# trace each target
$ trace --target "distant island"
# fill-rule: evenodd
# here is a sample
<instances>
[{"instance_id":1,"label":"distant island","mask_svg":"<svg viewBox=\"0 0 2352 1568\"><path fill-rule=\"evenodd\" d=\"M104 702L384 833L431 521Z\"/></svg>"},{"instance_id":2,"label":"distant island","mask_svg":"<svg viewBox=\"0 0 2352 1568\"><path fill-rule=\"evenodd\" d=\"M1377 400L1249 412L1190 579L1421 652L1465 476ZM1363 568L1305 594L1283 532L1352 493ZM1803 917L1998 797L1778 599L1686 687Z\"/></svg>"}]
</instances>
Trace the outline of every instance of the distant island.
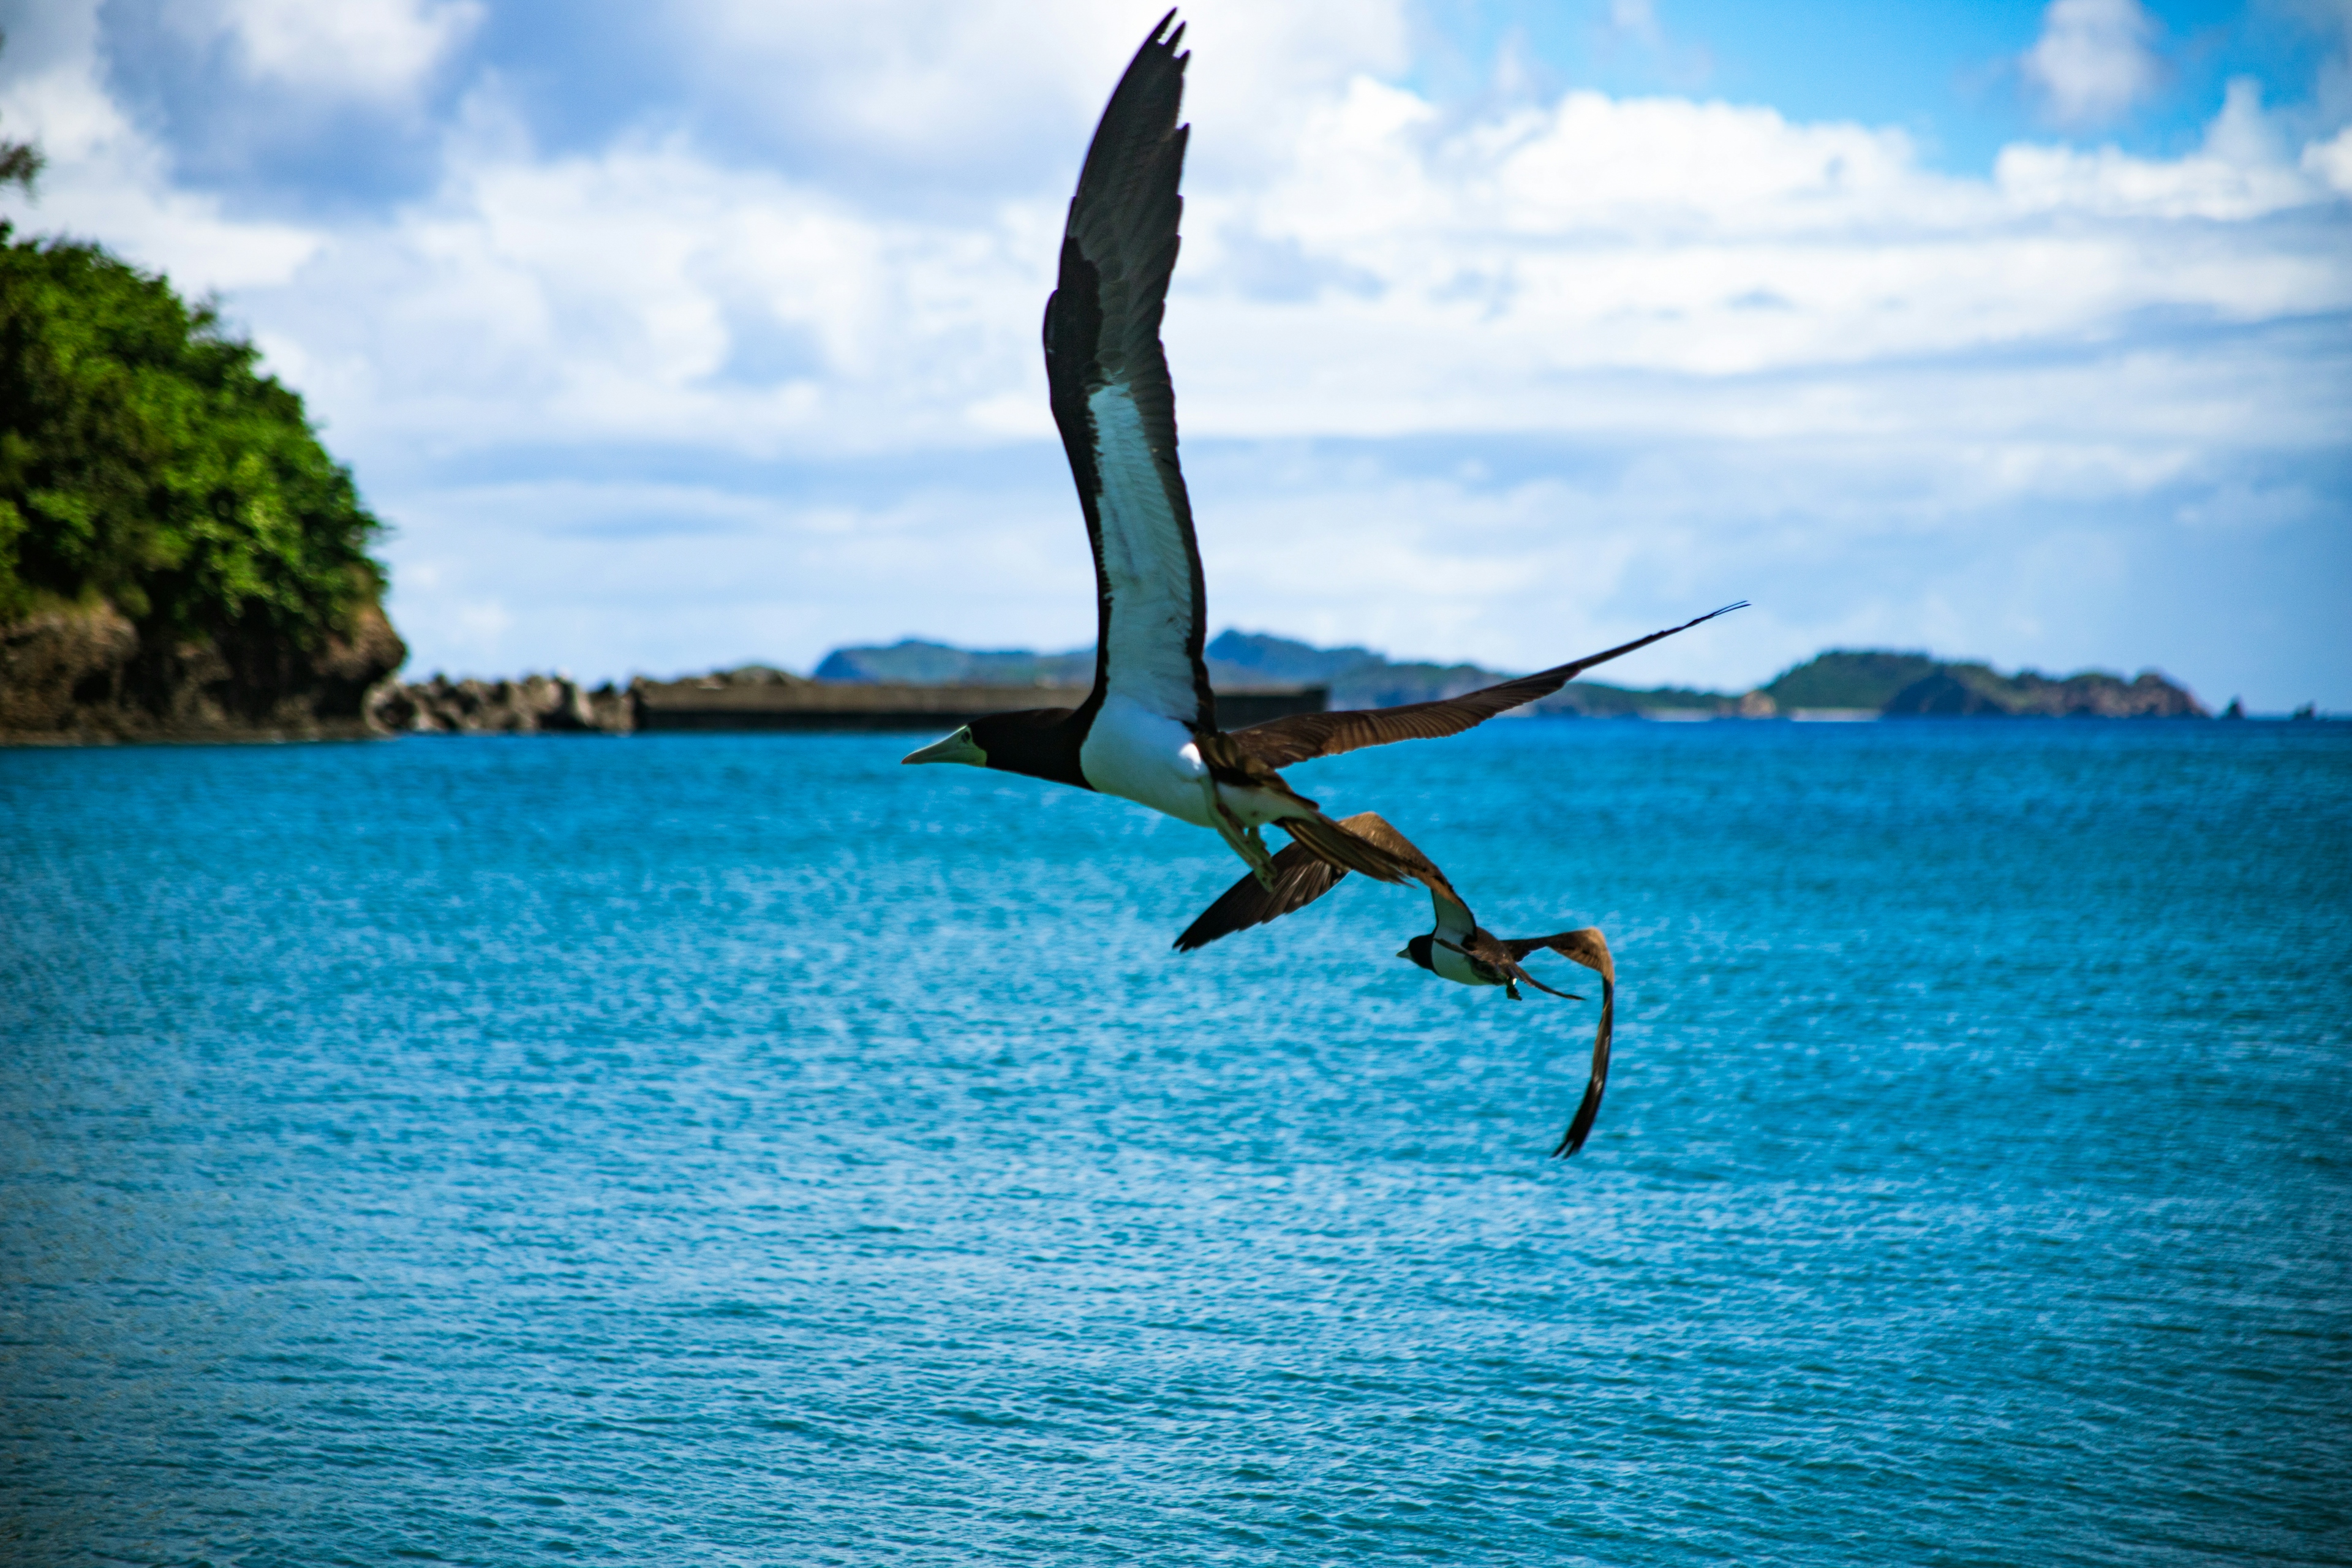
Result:
<instances>
[{"instance_id":1,"label":"distant island","mask_svg":"<svg viewBox=\"0 0 2352 1568\"><path fill-rule=\"evenodd\" d=\"M1834 650L1784 673L1755 693L1783 713L1856 711L1885 717L2021 717L2208 718L2211 714L2189 691L2153 670L2145 670L2127 682L2116 674L2092 669L2056 679L2028 668L2006 677L1980 661L1937 661L1924 653Z\"/></svg>"},{"instance_id":2,"label":"distant island","mask_svg":"<svg viewBox=\"0 0 2352 1568\"><path fill-rule=\"evenodd\" d=\"M1939 661L1925 652L1832 649L1782 673L1762 687L1738 694L1676 687L1637 689L1581 679L1532 707L1536 713L1583 717L1682 715L1759 718L1813 714L1863 717L2210 717L2190 692L2150 669L2131 679L2092 669L2057 679L2029 669L2005 677L1980 661ZM1327 648L1268 634L1226 630L1205 648L1212 684L1221 689L1272 682L1327 685L1333 708L1384 706L1454 696L1503 679L1511 674L1468 663L1396 662L1361 646ZM1092 678L1094 652L1090 647L1054 655L1021 650L979 651L910 638L887 647L848 647L831 651L814 671L815 680L928 684L1086 685Z\"/></svg>"},{"instance_id":3,"label":"distant island","mask_svg":"<svg viewBox=\"0 0 2352 1568\"><path fill-rule=\"evenodd\" d=\"M672 680L584 689L562 677L536 675L511 680L385 682L371 695L366 716L381 732L628 732L638 728L894 728L943 721L975 703L1002 708L1074 701L1093 678L1092 647L1049 653L1021 649L979 650L911 638L895 644L844 647L828 653L808 677L760 663ZM1538 717L1675 720L1779 719L1844 721L1916 718L2209 718L2193 694L2152 670L2130 679L2094 669L2057 679L2029 669L2007 676L1979 661L1942 661L1922 652L1832 649L1742 694L1670 686L1643 689L1578 680L1528 710ZM1454 696L1507 677L1480 665L1393 661L1361 647L1326 648L1273 635L1226 630L1206 647L1212 684L1242 723L1243 704L1305 693L1329 708L1383 706Z\"/></svg>"}]
</instances>

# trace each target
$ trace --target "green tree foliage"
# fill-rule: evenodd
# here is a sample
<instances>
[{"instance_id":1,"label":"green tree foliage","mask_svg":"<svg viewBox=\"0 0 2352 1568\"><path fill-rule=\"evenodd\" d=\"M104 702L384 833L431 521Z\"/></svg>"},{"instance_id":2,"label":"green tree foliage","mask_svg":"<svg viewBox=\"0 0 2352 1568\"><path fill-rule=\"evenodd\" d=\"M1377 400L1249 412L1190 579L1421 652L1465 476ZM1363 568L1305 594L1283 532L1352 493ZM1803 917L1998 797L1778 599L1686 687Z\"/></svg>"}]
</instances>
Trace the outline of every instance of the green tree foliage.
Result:
<instances>
[{"instance_id":1,"label":"green tree foliage","mask_svg":"<svg viewBox=\"0 0 2352 1568\"><path fill-rule=\"evenodd\" d=\"M37 148L28 143L0 141L0 185L16 184L30 192L45 163L44 156Z\"/></svg>"},{"instance_id":2,"label":"green tree foliage","mask_svg":"<svg viewBox=\"0 0 2352 1568\"><path fill-rule=\"evenodd\" d=\"M1762 689L1784 710L1797 709L1881 710L1901 690L1943 668L1927 653L1879 650L1831 650L1787 671Z\"/></svg>"},{"instance_id":3,"label":"green tree foliage","mask_svg":"<svg viewBox=\"0 0 2352 1568\"><path fill-rule=\"evenodd\" d=\"M185 304L163 279L137 271L92 245L17 238L0 222L0 624L46 604L108 599L142 626L142 638L266 639L310 649L382 592L383 571L366 552L382 526L361 504L350 474L320 446L299 395L256 369L257 350L223 331L212 307Z\"/></svg>"},{"instance_id":4,"label":"green tree foliage","mask_svg":"<svg viewBox=\"0 0 2352 1568\"><path fill-rule=\"evenodd\" d=\"M15 184L30 193L45 163L45 156L35 144L0 139L0 186ZM0 48L5 48L5 34L0 34Z\"/></svg>"}]
</instances>

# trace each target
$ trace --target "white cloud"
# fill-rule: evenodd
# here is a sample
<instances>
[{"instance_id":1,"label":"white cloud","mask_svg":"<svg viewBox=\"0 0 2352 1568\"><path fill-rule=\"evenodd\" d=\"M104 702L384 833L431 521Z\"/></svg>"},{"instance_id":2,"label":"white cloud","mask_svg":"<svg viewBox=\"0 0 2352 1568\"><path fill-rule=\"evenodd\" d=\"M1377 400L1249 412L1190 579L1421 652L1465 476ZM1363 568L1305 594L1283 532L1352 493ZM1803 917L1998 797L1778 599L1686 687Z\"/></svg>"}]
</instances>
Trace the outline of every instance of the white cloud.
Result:
<instances>
[{"instance_id":1,"label":"white cloud","mask_svg":"<svg viewBox=\"0 0 2352 1568\"><path fill-rule=\"evenodd\" d=\"M2312 142L2304 149L2301 158L2301 169L2315 178L2325 182L2339 195L2352 195L2352 126L2347 126L2327 141Z\"/></svg>"},{"instance_id":2,"label":"white cloud","mask_svg":"<svg viewBox=\"0 0 2352 1568\"><path fill-rule=\"evenodd\" d=\"M1748 440L1911 428L1971 416L1937 397L1856 396L1874 364L2115 338L2151 310L2240 322L2352 307L2352 266L2322 249L2285 247L2252 220L2324 200L2326 189L2294 165L2011 147L1989 182L1925 172L1901 132L1791 123L1767 109L1572 93L1549 108L1454 128L1408 91L1358 77L1303 127L1287 161L1256 183L1197 185L1169 330L1188 434L1281 438L1475 431L1715 435ZM678 137L544 160L510 134L483 125L451 147L444 188L381 227L342 231L289 287L249 300L312 365L309 384L346 429L446 451L621 439L769 457L964 447L1049 434L1034 338L1061 213L1052 199L1002 203L982 221L952 224L874 214L837 189L720 165ZM1287 247L1310 286L1256 293L1244 245ZM1805 395L1766 397L1703 384L1762 374L1817 377ZM1982 418L2075 417L2009 397ZM1682 378L1626 389L1626 374Z\"/></svg>"},{"instance_id":3,"label":"white cloud","mask_svg":"<svg viewBox=\"0 0 2352 1568\"><path fill-rule=\"evenodd\" d=\"M2281 136L2264 112L2263 86L2258 79L2240 75L2226 83L2224 107L2208 126L2203 147L2205 156L2241 169L2259 169L2282 163L2284 153Z\"/></svg>"},{"instance_id":4,"label":"white cloud","mask_svg":"<svg viewBox=\"0 0 2352 1568\"><path fill-rule=\"evenodd\" d=\"M2207 152L2168 163L2030 146L2008 149L1990 183L1923 171L1901 132L1790 122L1769 110L1572 92L1552 106L1453 130L1406 90L1360 79L1307 129L1293 163L1262 189L1201 197L1209 236L1182 305L1222 350L1187 381L1192 422L1227 433L1333 434L1423 429L1582 429L1628 419L1685 431L1724 403L1681 384L1657 406L1577 379L1587 372L1645 372L1703 377L1818 371L2108 337L2149 310L2249 321L2352 306L2352 268L2340 256L2286 247L2260 226L2184 221L2253 219L2319 202L2326 192L2292 164L2233 163ZM1330 289L1309 308L1221 290L1216 236L1233 228L1276 237L1371 280L1371 289ZM1745 433L1798 435L1850 419L1834 400L1813 405L1740 398ZM1265 377L1266 362L1293 367L1289 381Z\"/></svg>"},{"instance_id":5,"label":"white cloud","mask_svg":"<svg viewBox=\"0 0 2352 1568\"><path fill-rule=\"evenodd\" d=\"M133 123L107 89L95 37L95 16L86 12L50 18L47 48L0 93L0 119L11 135L37 142L48 160L35 199L12 195L7 203L21 227L99 238L123 246L131 258L143 266L167 268L185 291L198 294L285 283L320 249L322 235L302 225L228 217L217 197L176 188L167 152Z\"/></svg>"},{"instance_id":6,"label":"white cloud","mask_svg":"<svg viewBox=\"0 0 2352 1568\"><path fill-rule=\"evenodd\" d=\"M1087 134L1121 70L1162 5L1107 6L1098 0L888 0L859 5L786 5L769 0L680 0L669 26L694 62L704 91L730 99L746 116L862 170L889 168L896 182L926 187L946 171L963 182L1003 180L1009 157L1021 160L1020 183L1050 167L1063 184L1075 174ZM1196 127L1189 163L1195 175L1250 167L1278 151L1305 109L1356 70L1394 75L1411 65L1403 0L1200 0L1182 8L1186 47L1197 52L1188 74L1187 107Z\"/></svg>"},{"instance_id":7,"label":"white cloud","mask_svg":"<svg viewBox=\"0 0 2352 1568\"><path fill-rule=\"evenodd\" d=\"M505 444L629 441L747 454L919 448L1001 438L996 426L967 412L1024 376L1038 300L1050 283L1054 214L1013 207L985 227L953 228L872 216L827 191L766 174L723 169L676 140L623 144L596 156L545 160L487 143L457 150L445 187L383 226L341 233L304 278L253 304L312 356L317 395L373 432L447 451L492 449ZM373 301L366 312L344 308L352 297Z\"/></svg>"},{"instance_id":8,"label":"white cloud","mask_svg":"<svg viewBox=\"0 0 2352 1568\"><path fill-rule=\"evenodd\" d=\"M1615 35L1654 45L1660 40L1661 31L1655 16L1654 0L1609 0L1609 26Z\"/></svg>"},{"instance_id":9,"label":"white cloud","mask_svg":"<svg viewBox=\"0 0 2352 1568\"><path fill-rule=\"evenodd\" d=\"M1412 91L1358 70L1315 91L1295 83L1292 134L1192 182L1185 254L1168 329L1190 433L1294 437L1443 431L1678 431L1769 438L1936 416L1838 392L1766 401L1674 388L1650 398L1591 377L1832 374L1918 359L2112 339L2149 311L2241 322L2352 306L2352 266L2325 249L2284 245L2259 220L2326 203L2340 138L2291 162L2264 121L2254 83L2235 83L2201 150L2177 160L2019 143L1981 181L1927 171L1902 131L1789 120L1769 108L1581 92L1460 122ZM894 214L849 183L732 166L681 133L627 136L598 151L543 156L491 87L478 89L446 140L438 189L396 211L316 228L220 219L211 204L173 188L163 150L139 137L98 86L87 55L79 71L17 84L8 112L42 132L55 160L47 216L118 241L197 287L226 287L347 432L374 431L444 452L619 438L764 456L962 446L1046 433L1034 337L1064 196L1050 186L941 219ZM919 100L936 72L970 79L975 43L945 6L924 68L848 50L837 91ZM1241 26L1234 58L1193 72L1260 82L1296 42L1302 25ZM1280 253L1297 281L1269 294L1255 287L1265 254ZM1192 116L1252 117L1196 93Z\"/></svg>"},{"instance_id":10,"label":"white cloud","mask_svg":"<svg viewBox=\"0 0 2352 1568\"><path fill-rule=\"evenodd\" d=\"M2040 91L2051 118L2063 125L2096 125L2109 122L2153 93L2163 79L2162 65L2151 47L2157 24L2135 0L2052 0L2044 14L2042 34L2020 61L2025 76Z\"/></svg>"},{"instance_id":11,"label":"white cloud","mask_svg":"<svg viewBox=\"0 0 2352 1568\"><path fill-rule=\"evenodd\" d=\"M479 0L181 0L165 13L173 30L194 44L228 40L247 79L308 94L390 100L409 94L483 19Z\"/></svg>"}]
</instances>

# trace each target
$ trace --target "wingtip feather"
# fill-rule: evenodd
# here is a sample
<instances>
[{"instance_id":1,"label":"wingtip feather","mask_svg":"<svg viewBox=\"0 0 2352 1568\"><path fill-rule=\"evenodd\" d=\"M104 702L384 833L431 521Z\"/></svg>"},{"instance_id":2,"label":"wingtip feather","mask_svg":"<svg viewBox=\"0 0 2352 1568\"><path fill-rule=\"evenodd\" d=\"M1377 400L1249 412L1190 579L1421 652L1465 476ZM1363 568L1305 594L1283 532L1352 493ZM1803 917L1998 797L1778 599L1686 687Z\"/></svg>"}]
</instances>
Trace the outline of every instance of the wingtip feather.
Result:
<instances>
[{"instance_id":1,"label":"wingtip feather","mask_svg":"<svg viewBox=\"0 0 2352 1568\"><path fill-rule=\"evenodd\" d=\"M1613 963L1601 970L1603 984L1601 1013L1595 1032L1591 1066L1587 1087L1577 1110L1552 1152L1553 1157L1564 1159L1573 1156L1583 1145L1596 1122L1607 1085L1613 1041ZM1601 957L1608 963L1604 940ZM1597 928L1591 928L1597 938Z\"/></svg>"},{"instance_id":2,"label":"wingtip feather","mask_svg":"<svg viewBox=\"0 0 2352 1568\"><path fill-rule=\"evenodd\" d=\"M1585 1096L1570 1125L1552 1152L1552 1158L1567 1159L1575 1155L1584 1144L1596 1121L1602 1093L1602 1086L1589 1086Z\"/></svg>"}]
</instances>

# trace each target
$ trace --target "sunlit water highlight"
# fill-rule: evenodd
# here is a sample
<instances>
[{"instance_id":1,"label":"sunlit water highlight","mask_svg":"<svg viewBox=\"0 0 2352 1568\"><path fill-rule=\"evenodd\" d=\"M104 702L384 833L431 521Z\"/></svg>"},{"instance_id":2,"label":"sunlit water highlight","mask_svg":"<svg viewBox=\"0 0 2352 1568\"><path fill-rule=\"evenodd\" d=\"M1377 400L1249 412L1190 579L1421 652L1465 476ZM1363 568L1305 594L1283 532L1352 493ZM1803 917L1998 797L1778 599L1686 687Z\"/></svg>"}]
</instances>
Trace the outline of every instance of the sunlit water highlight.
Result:
<instances>
[{"instance_id":1,"label":"sunlit water highlight","mask_svg":"<svg viewBox=\"0 0 2352 1568\"><path fill-rule=\"evenodd\" d=\"M2352 1560L2352 733L2340 726L2088 723L1664 726L1529 721L1297 770L1335 811L1377 807L1415 835L1504 933L1602 923L1623 969L1618 1066L1596 1135L1572 1163L1543 1158L1580 1090L1593 1006L1451 988L1392 958L1427 903L1355 879L1309 914L1182 959L1167 943L1239 868L1212 837L1115 802L955 768L898 768L903 737L696 737L0 752L0 1557L28 1563L2137 1563Z\"/></svg>"}]
</instances>

